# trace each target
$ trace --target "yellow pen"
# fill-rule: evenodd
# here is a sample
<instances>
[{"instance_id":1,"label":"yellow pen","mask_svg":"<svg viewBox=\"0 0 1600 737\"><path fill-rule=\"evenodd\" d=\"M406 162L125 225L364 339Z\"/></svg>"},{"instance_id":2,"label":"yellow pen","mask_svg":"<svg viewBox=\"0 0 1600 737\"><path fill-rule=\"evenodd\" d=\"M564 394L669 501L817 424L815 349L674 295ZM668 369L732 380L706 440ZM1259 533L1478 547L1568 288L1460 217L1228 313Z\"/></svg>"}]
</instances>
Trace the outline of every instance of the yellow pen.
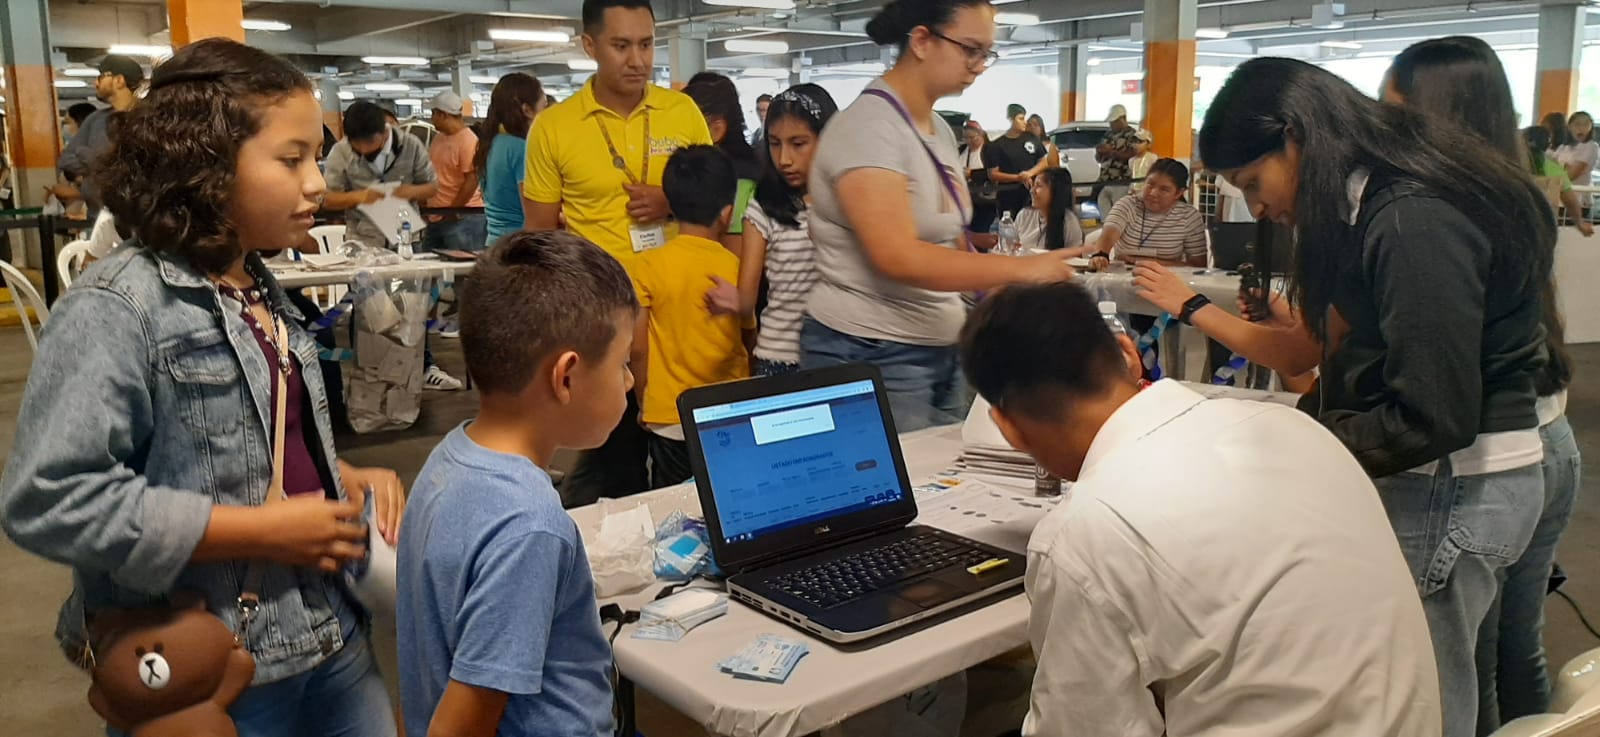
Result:
<instances>
[{"instance_id":1,"label":"yellow pen","mask_svg":"<svg viewBox=\"0 0 1600 737\"><path fill-rule=\"evenodd\" d=\"M967 572L973 575L978 575L993 569L1001 567L1006 565L1010 562L1009 558L992 558L966 568Z\"/></svg>"}]
</instances>

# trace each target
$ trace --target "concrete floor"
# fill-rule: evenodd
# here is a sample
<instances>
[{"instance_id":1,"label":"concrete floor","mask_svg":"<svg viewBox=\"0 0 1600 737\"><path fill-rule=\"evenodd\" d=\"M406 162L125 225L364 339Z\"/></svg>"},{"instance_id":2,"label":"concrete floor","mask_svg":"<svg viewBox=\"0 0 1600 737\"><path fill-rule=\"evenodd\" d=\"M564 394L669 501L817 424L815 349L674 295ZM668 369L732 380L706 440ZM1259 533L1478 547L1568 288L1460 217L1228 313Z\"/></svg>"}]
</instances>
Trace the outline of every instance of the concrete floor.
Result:
<instances>
[{"instance_id":1,"label":"concrete floor","mask_svg":"<svg viewBox=\"0 0 1600 737\"><path fill-rule=\"evenodd\" d=\"M83 701L88 680L64 661L51 636L58 606L71 586L66 569L23 552L0 538L0 724L1 734L82 737L104 735L102 726ZM1586 460L1583 485L1571 525L1561 544L1559 558L1571 578L1565 589L1588 614L1600 619L1600 571L1594 564L1600 551L1600 475L1593 465L1600 456L1600 344L1574 347L1579 379L1572 390L1568 411ZM406 431L339 438L340 455L354 464L393 467L409 484L440 437L475 412L475 393L426 393L422 420ZM15 440L16 419L32 353L19 328L0 329L0 466L6 460ZM1558 665L1580 653L1600 645L1600 641L1582 627L1570 606L1558 598L1548 600L1546 641L1552 663ZM643 694L640 705L641 727L652 737L698 733L693 723ZM444 367L460 375L461 364L456 341L438 340L435 349ZM391 653L386 672L394 673Z\"/></svg>"}]
</instances>

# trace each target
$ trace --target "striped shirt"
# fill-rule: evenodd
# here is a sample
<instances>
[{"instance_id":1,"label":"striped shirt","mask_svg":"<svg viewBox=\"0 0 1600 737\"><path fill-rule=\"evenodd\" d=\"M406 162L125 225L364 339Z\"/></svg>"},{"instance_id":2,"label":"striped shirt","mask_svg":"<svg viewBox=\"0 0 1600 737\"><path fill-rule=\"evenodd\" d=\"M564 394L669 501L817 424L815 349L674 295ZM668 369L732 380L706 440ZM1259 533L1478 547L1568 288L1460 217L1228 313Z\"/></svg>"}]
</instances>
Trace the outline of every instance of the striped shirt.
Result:
<instances>
[{"instance_id":1,"label":"striped shirt","mask_svg":"<svg viewBox=\"0 0 1600 737\"><path fill-rule=\"evenodd\" d=\"M802 210L797 217L798 227L791 227L777 222L766 215L758 202L752 198L745 213L745 221L766 239L765 275L768 281L768 302L761 316L755 358L780 363L798 364L800 360L799 334L806 304L812 288L819 278L814 261L814 248L809 235L809 209Z\"/></svg>"},{"instance_id":2,"label":"striped shirt","mask_svg":"<svg viewBox=\"0 0 1600 737\"><path fill-rule=\"evenodd\" d=\"M1190 203L1179 201L1165 213L1150 213L1146 209L1142 195L1127 195L1117 202L1105 220L1105 229L1117 229L1121 235L1115 246L1115 255L1119 258L1143 258L1177 262L1206 258L1208 251L1205 224L1202 216Z\"/></svg>"}]
</instances>

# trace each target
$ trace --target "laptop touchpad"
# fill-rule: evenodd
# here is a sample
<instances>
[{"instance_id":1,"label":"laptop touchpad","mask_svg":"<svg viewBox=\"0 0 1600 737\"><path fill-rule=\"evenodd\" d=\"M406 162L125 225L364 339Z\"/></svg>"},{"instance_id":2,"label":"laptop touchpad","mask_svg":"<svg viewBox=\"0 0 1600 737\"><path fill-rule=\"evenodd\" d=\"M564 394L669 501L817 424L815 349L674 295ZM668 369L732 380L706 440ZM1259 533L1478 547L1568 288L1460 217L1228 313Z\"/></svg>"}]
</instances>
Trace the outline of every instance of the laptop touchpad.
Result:
<instances>
[{"instance_id":1,"label":"laptop touchpad","mask_svg":"<svg viewBox=\"0 0 1600 737\"><path fill-rule=\"evenodd\" d=\"M923 608L931 608L941 605L959 597L962 592L958 588L944 583L936 579L927 578L904 587L895 593L900 597L910 601Z\"/></svg>"}]
</instances>

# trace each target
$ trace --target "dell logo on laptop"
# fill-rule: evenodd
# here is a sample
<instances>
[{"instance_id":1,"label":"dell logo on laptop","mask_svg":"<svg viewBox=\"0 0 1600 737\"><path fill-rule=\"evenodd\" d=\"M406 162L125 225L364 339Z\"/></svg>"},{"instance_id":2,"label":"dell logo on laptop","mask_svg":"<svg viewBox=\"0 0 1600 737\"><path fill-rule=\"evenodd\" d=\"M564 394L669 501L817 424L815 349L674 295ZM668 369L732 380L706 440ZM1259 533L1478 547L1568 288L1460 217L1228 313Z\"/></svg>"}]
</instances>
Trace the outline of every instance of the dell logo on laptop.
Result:
<instances>
[{"instance_id":1,"label":"dell logo on laptop","mask_svg":"<svg viewBox=\"0 0 1600 737\"><path fill-rule=\"evenodd\" d=\"M831 527L826 525L815 527L814 534L820 535L830 533L831 531Z\"/></svg>"}]
</instances>

